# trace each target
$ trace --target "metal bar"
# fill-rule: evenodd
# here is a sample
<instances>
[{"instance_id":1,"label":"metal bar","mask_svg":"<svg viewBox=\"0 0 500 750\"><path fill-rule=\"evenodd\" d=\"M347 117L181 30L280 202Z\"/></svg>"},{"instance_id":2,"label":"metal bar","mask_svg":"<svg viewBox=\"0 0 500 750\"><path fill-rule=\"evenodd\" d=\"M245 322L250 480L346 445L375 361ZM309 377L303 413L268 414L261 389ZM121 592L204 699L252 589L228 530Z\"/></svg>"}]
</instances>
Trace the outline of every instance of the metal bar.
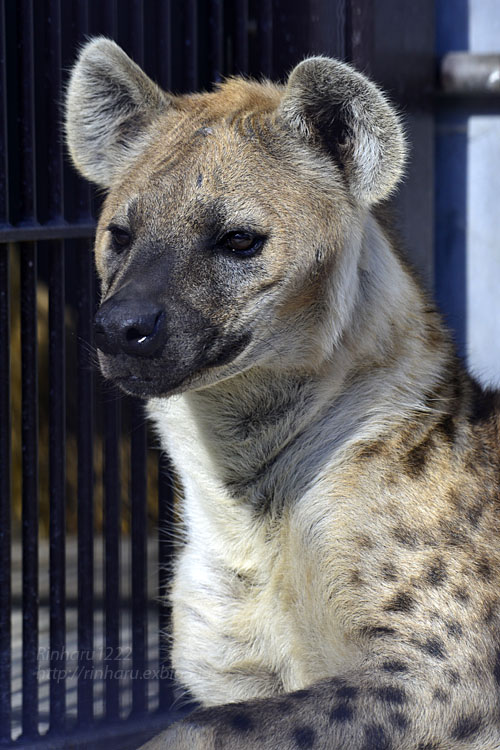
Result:
<instances>
[{"instance_id":1,"label":"metal bar","mask_svg":"<svg viewBox=\"0 0 500 750\"><path fill-rule=\"evenodd\" d=\"M64 212L62 176L63 175L61 134L55 124L60 121L61 113L60 93L62 89L61 30L61 0L49 0L48 5L40 21L47 28L46 43L40 51L38 62L46 67L47 73L44 78L45 85L43 105L48 109L43 119L47 124L47 143L46 154L41 155L47 162L46 171L38 163L38 195L44 190L48 195L46 200L49 220L61 220ZM41 7L38 3L37 7L40 13Z\"/></svg>"},{"instance_id":2,"label":"metal bar","mask_svg":"<svg viewBox=\"0 0 500 750\"><path fill-rule=\"evenodd\" d=\"M0 381L2 385L0 392L0 488L0 744L10 741L11 735L11 510L11 422L10 399L10 310L9 287L9 247L0 247Z\"/></svg>"},{"instance_id":3,"label":"metal bar","mask_svg":"<svg viewBox=\"0 0 500 750\"><path fill-rule=\"evenodd\" d=\"M65 401L65 250L62 242L52 244L50 251L49 308L49 362L50 372L49 405L50 497L50 539L49 543L50 557L50 731L61 731L65 725L65 680L63 676L65 667L66 624L65 599L65 422L66 415Z\"/></svg>"},{"instance_id":4,"label":"metal bar","mask_svg":"<svg viewBox=\"0 0 500 750\"><path fill-rule=\"evenodd\" d=\"M209 27L209 54L210 76L211 82L218 82L222 79L223 65L223 0L210 0L208 21Z\"/></svg>"},{"instance_id":5,"label":"metal bar","mask_svg":"<svg viewBox=\"0 0 500 750\"><path fill-rule=\"evenodd\" d=\"M93 657L93 580L94 576L93 551L93 374L89 359L89 352L92 346L93 316L93 263L91 253L86 243L78 243L77 248L80 266L80 285L78 301L78 402L79 406L78 419L78 664L79 674L77 692L78 723L82 726L93 719L93 681L92 677Z\"/></svg>"},{"instance_id":6,"label":"metal bar","mask_svg":"<svg viewBox=\"0 0 500 750\"><path fill-rule=\"evenodd\" d=\"M120 475L120 402L118 392L107 391L104 406L104 423L103 427L104 449L104 499L105 587L104 602L105 624L105 711L107 719L111 720L119 718L119 680L117 674L120 661L120 493L121 486Z\"/></svg>"},{"instance_id":7,"label":"metal bar","mask_svg":"<svg viewBox=\"0 0 500 750\"><path fill-rule=\"evenodd\" d=\"M257 21L259 45L259 67L262 74L270 78L273 78L273 15L272 0L260 0L257 5Z\"/></svg>"},{"instance_id":8,"label":"metal bar","mask_svg":"<svg viewBox=\"0 0 500 750\"><path fill-rule=\"evenodd\" d=\"M37 346L37 249L34 242L23 246L21 254L21 345L22 367L22 468L23 478L22 493L23 593L23 630L22 634L23 648L22 671L22 717L23 739L32 739L38 736L38 541L38 379Z\"/></svg>"},{"instance_id":9,"label":"metal bar","mask_svg":"<svg viewBox=\"0 0 500 750\"><path fill-rule=\"evenodd\" d=\"M131 404L131 545L132 570L131 575L132 607L132 666L134 674L132 689L132 710L134 714L145 712L147 707L146 684L143 676L146 664L147 642L146 617L147 599L147 522L146 463L146 430L145 417L142 404L134 400Z\"/></svg>"},{"instance_id":10,"label":"metal bar","mask_svg":"<svg viewBox=\"0 0 500 750\"><path fill-rule=\"evenodd\" d=\"M192 91L196 90L198 86L198 36L197 13L197 5L196 0L185 0L184 7L184 50L183 54L184 62L184 85L188 91Z\"/></svg>"},{"instance_id":11,"label":"metal bar","mask_svg":"<svg viewBox=\"0 0 500 750\"><path fill-rule=\"evenodd\" d=\"M171 665L167 635L171 627L171 608L168 598L168 591L173 559L173 551L174 498L173 481L170 463L166 454L160 452L158 467L158 581L159 607L159 631L160 635L159 652L160 679L159 686L159 710L164 711L170 709L174 699L171 675Z\"/></svg>"},{"instance_id":12,"label":"metal bar","mask_svg":"<svg viewBox=\"0 0 500 750\"><path fill-rule=\"evenodd\" d=\"M234 52L234 72L237 74L248 72L248 0L235 0L235 43L233 48Z\"/></svg>"},{"instance_id":13,"label":"metal bar","mask_svg":"<svg viewBox=\"0 0 500 750\"><path fill-rule=\"evenodd\" d=\"M8 149L7 126L7 106L8 102L7 89L7 79L6 74L7 68L6 35L6 27L4 1L0 5L0 100L1 104L0 117L0 224L7 222L9 214L8 185Z\"/></svg>"},{"instance_id":14,"label":"metal bar","mask_svg":"<svg viewBox=\"0 0 500 750\"><path fill-rule=\"evenodd\" d=\"M88 223L78 224L56 223L43 225L39 224L21 225L17 226L7 225L0 225L0 244L5 243L9 243L26 242L40 240L50 240L94 237L96 226L95 222Z\"/></svg>"},{"instance_id":15,"label":"metal bar","mask_svg":"<svg viewBox=\"0 0 500 750\"><path fill-rule=\"evenodd\" d=\"M18 21L20 32L18 47L18 66L20 81L22 81L22 91L19 123L20 143L20 163L21 189L18 208L21 219L26 220L36 220L36 193L35 128L36 117L35 113L34 92L34 44L33 21L33 0L21 0L17 5Z\"/></svg>"},{"instance_id":16,"label":"metal bar","mask_svg":"<svg viewBox=\"0 0 500 750\"><path fill-rule=\"evenodd\" d=\"M172 86L172 50L171 33L172 17L171 0L164 0L157 8L158 13L157 38L157 46L158 50L156 67L159 84L167 90L171 90Z\"/></svg>"},{"instance_id":17,"label":"metal bar","mask_svg":"<svg viewBox=\"0 0 500 750\"><path fill-rule=\"evenodd\" d=\"M440 80L443 91L449 94L494 97L500 98L500 54L476 54L464 52L450 52L442 58L440 69Z\"/></svg>"}]
</instances>

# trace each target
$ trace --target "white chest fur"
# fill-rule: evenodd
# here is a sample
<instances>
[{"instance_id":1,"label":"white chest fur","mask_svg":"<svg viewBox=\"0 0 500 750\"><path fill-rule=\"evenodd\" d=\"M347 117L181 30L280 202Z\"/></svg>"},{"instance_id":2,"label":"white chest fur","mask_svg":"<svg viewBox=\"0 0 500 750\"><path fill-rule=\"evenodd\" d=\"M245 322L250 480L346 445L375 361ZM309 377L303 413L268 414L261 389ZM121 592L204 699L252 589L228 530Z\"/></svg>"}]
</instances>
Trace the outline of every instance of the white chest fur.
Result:
<instances>
[{"instance_id":1,"label":"white chest fur","mask_svg":"<svg viewBox=\"0 0 500 750\"><path fill-rule=\"evenodd\" d=\"M220 480L205 434L200 428L188 399L182 396L167 400L156 400L150 403L149 411L179 472L185 493L183 512L187 540L178 557L172 592L174 619L173 664L179 678L204 703L219 703L300 688L321 676L331 674L336 662L340 664L347 656L342 637L333 638L323 666L318 664L314 646L315 624L297 616L297 612L315 612L306 602L311 590L311 567L305 559L302 570L291 564L292 548L302 541L295 539L294 522L289 510L285 510L278 520L267 514L257 515L254 508L234 498Z\"/></svg>"}]
</instances>

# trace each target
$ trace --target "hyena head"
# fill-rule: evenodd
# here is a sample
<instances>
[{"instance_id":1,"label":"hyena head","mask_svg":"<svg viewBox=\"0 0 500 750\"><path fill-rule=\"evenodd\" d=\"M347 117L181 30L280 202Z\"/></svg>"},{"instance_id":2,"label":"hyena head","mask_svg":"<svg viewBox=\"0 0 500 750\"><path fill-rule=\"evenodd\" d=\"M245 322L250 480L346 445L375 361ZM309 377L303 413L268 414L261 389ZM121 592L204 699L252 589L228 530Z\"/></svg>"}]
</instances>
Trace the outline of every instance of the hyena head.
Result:
<instances>
[{"instance_id":1,"label":"hyena head","mask_svg":"<svg viewBox=\"0 0 500 750\"><path fill-rule=\"evenodd\" d=\"M348 65L321 56L304 60L292 71L284 87L237 78L227 80L210 93L176 96L163 92L110 40L99 38L85 45L72 73L67 96L66 138L74 163L83 175L108 191L96 235L96 262L102 285L102 302L96 318L96 339L103 373L130 393L144 397L165 395L207 385L257 365L283 367L314 367L335 348L350 318L358 292L358 268L364 221L370 206L387 196L400 178L404 160L404 139L397 116L377 88Z\"/></svg>"}]
</instances>

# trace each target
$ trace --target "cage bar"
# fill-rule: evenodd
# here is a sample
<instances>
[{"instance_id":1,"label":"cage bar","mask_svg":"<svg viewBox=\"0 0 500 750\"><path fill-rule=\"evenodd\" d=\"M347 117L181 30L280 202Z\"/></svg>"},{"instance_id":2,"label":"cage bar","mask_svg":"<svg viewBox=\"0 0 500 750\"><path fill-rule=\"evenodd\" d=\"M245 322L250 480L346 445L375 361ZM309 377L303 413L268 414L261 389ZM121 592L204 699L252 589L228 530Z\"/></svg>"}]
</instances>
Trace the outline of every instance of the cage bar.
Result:
<instances>
[{"instance_id":1,"label":"cage bar","mask_svg":"<svg viewBox=\"0 0 500 750\"><path fill-rule=\"evenodd\" d=\"M248 72L248 0L235 0L235 38L233 47L234 63L234 72L237 74Z\"/></svg>"},{"instance_id":2,"label":"cage bar","mask_svg":"<svg viewBox=\"0 0 500 750\"><path fill-rule=\"evenodd\" d=\"M144 409L141 402L131 400L131 426L130 430L131 468L131 553L132 569L131 573L132 615L132 668L133 672L132 693L132 713L137 714L145 712L147 705L146 683L144 679L144 673L146 666L147 640L147 494L146 476L147 472L146 439L146 429Z\"/></svg>"},{"instance_id":3,"label":"cage bar","mask_svg":"<svg viewBox=\"0 0 500 750\"><path fill-rule=\"evenodd\" d=\"M258 60L260 72L269 78L273 78L273 13L272 0L258 0L257 5L257 29L259 44Z\"/></svg>"},{"instance_id":4,"label":"cage bar","mask_svg":"<svg viewBox=\"0 0 500 750\"><path fill-rule=\"evenodd\" d=\"M121 488L120 463L120 397L112 388L105 393L103 434L104 444L104 552L105 600L104 604L105 624L105 714L108 719L113 720L119 717L120 684L116 673L120 663L120 516L121 504L120 500Z\"/></svg>"},{"instance_id":5,"label":"cage bar","mask_svg":"<svg viewBox=\"0 0 500 750\"><path fill-rule=\"evenodd\" d=\"M0 102L1 106L0 113L0 225L6 223L9 215L8 194L8 150L7 127L7 79L6 72L7 60L6 39L5 35L6 29L4 5L3 0L0 4Z\"/></svg>"},{"instance_id":6,"label":"cage bar","mask_svg":"<svg viewBox=\"0 0 500 750\"><path fill-rule=\"evenodd\" d=\"M23 630L22 635L23 650L22 667L22 726L24 739L32 739L38 736L38 373L37 350L37 250L36 243L29 243L21 247L21 346L22 368L22 521L23 576L22 597Z\"/></svg>"},{"instance_id":7,"label":"cage bar","mask_svg":"<svg viewBox=\"0 0 500 750\"><path fill-rule=\"evenodd\" d=\"M197 4L196 0L186 0L184 6L184 28L183 51L183 58L184 64L183 79L184 87L189 91L193 91L197 89L198 85L198 34L197 11Z\"/></svg>"},{"instance_id":8,"label":"cage bar","mask_svg":"<svg viewBox=\"0 0 500 750\"><path fill-rule=\"evenodd\" d=\"M223 71L223 44L224 46L223 11L224 5L223 0L210 0L208 21L209 27L209 53L210 75L210 82L218 82L221 80Z\"/></svg>"},{"instance_id":9,"label":"cage bar","mask_svg":"<svg viewBox=\"0 0 500 750\"><path fill-rule=\"evenodd\" d=\"M66 413L65 405L66 393L65 339L65 249L62 242L51 244L50 251L49 305L49 366L50 370L49 405L50 501L50 517L49 540L50 566L50 731L61 731L65 725L65 681L62 676L65 664L66 626L65 565L65 485L66 433L65 429Z\"/></svg>"},{"instance_id":10,"label":"cage bar","mask_svg":"<svg viewBox=\"0 0 500 750\"><path fill-rule=\"evenodd\" d=\"M0 744L8 742L11 736L11 559L11 424L10 397L10 306L9 283L9 247L3 244L0 248L0 381L2 385L0 392L0 465L2 469L0 473Z\"/></svg>"},{"instance_id":11,"label":"cage bar","mask_svg":"<svg viewBox=\"0 0 500 750\"><path fill-rule=\"evenodd\" d=\"M78 675L77 698L78 723L81 725L92 720L94 712L93 699L93 645L94 570L93 555L94 545L93 524L94 520L93 499L93 372L89 354L92 350L94 293L93 276L93 259L87 243L78 244L74 247L79 260L80 276L80 286L78 300L78 402L79 406L78 417Z\"/></svg>"}]
</instances>

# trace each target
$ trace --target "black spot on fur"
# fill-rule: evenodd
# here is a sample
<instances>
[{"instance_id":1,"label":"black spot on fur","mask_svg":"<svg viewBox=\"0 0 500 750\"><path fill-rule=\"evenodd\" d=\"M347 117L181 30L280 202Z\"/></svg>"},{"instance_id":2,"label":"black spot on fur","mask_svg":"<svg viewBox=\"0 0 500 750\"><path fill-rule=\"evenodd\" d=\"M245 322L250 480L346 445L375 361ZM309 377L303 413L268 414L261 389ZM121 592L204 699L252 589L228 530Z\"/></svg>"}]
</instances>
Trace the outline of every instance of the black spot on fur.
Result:
<instances>
[{"instance_id":1,"label":"black spot on fur","mask_svg":"<svg viewBox=\"0 0 500 750\"><path fill-rule=\"evenodd\" d=\"M483 618L484 623L490 626L496 618L498 613L498 600L494 600L485 603Z\"/></svg>"},{"instance_id":2,"label":"black spot on fur","mask_svg":"<svg viewBox=\"0 0 500 750\"><path fill-rule=\"evenodd\" d=\"M399 731L404 732L407 728L409 724L409 720L403 713L399 712L394 712L389 715L389 720L394 727Z\"/></svg>"},{"instance_id":3,"label":"black spot on fur","mask_svg":"<svg viewBox=\"0 0 500 750\"><path fill-rule=\"evenodd\" d=\"M357 697L359 692L359 688L352 686L343 686L338 688L337 693L337 697L343 699L348 700L352 700Z\"/></svg>"},{"instance_id":4,"label":"black spot on fur","mask_svg":"<svg viewBox=\"0 0 500 750\"><path fill-rule=\"evenodd\" d=\"M408 666L400 661L395 660L393 661L387 661L382 664L382 669L387 672L391 673L402 672L408 672Z\"/></svg>"},{"instance_id":5,"label":"black spot on fur","mask_svg":"<svg viewBox=\"0 0 500 750\"><path fill-rule=\"evenodd\" d=\"M292 693L290 693L290 697L300 699L308 698L311 694L311 691L306 689L302 689L295 691Z\"/></svg>"},{"instance_id":6,"label":"black spot on fur","mask_svg":"<svg viewBox=\"0 0 500 750\"><path fill-rule=\"evenodd\" d=\"M293 734L293 738L295 742L297 748L304 750L314 747L316 736L315 731L310 727L301 727L294 730Z\"/></svg>"},{"instance_id":7,"label":"black spot on fur","mask_svg":"<svg viewBox=\"0 0 500 750\"><path fill-rule=\"evenodd\" d=\"M448 703L450 698L449 694L439 688L438 688L434 691L433 696L433 698L437 701L441 703Z\"/></svg>"},{"instance_id":8,"label":"black spot on fur","mask_svg":"<svg viewBox=\"0 0 500 750\"><path fill-rule=\"evenodd\" d=\"M477 716L462 716L457 722L452 729L452 737L457 740L466 740L470 739L477 734L481 727L481 719Z\"/></svg>"},{"instance_id":9,"label":"black spot on fur","mask_svg":"<svg viewBox=\"0 0 500 750\"><path fill-rule=\"evenodd\" d=\"M382 577L386 580L392 581L396 581L398 577L396 569L394 565L390 564L386 564L382 566Z\"/></svg>"},{"instance_id":10,"label":"black spot on fur","mask_svg":"<svg viewBox=\"0 0 500 750\"><path fill-rule=\"evenodd\" d=\"M476 566L478 575L486 581L490 581L492 578L492 571L491 566L488 560L484 557L478 561Z\"/></svg>"},{"instance_id":11,"label":"black spot on fur","mask_svg":"<svg viewBox=\"0 0 500 750\"><path fill-rule=\"evenodd\" d=\"M456 621L449 621L445 623L449 635L458 639L462 637L463 633L463 629L460 623Z\"/></svg>"},{"instance_id":12,"label":"black spot on fur","mask_svg":"<svg viewBox=\"0 0 500 750\"><path fill-rule=\"evenodd\" d=\"M384 606L384 610L390 612L394 612L409 613L413 610L415 605L415 601L413 597L408 593L400 592Z\"/></svg>"},{"instance_id":13,"label":"black spot on fur","mask_svg":"<svg viewBox=\"0 0 500 750\"><path fill-rule=\"evenodd\" d=\"M238 712L230 717L230 724L232 728L238 731L248 731L254 728L254 723L250 717L246 714L242 712Z\"/></svg>"},{"instance_id":14,"label":"black spot on fur","mask_svg":"<svg viewBox=\"0 0 500 750\"><path fill-rule=\"evenodd\" d=\"M469 603L470 595L468 591L463 587L457 587L453 593L454 598L464 605Z\"/></svg>"},{"instance_id":15,"label":"black spot on fur","mask_svg":"<svg viewBox=\"0 0 500 750\"><path fill-rule=\"evenodd\" d=\"M460 684L461 680L460 676L457 671L453 669L449 669L448 671L447 669L447 674L450 685L454 686Z\"/></svg>"},{"instance_id":16,"label":"black spot on fur","mask_svg":"<svg viewBox=\"0 0 500 750\"><path fill-rule=\"evenodd\" d=\"M402 545L406 547L415 548L418 543L415 533L411 531L405 527L400 525L393 529L393 535L397 542Z\"/></svg>"},{"instance_id":17,"label":"black spot on fur","mask_svg":"<svg viewBox=\"0 0 500 750\"><path fill-rule=\"evenodd\" d=\"M473 528L477 527L482 516L484 511L484 503L477 503L469 506L466 511L466 515L467 519Z\"/></svg>"},{"instance_id":18,"label":"black spot on fur","mask_svg":"<svg viewBox=\"0 0 500 750\"><path fill-rule=\"evenodd\" d=\"M353 717L354 711L352 704L346 701L347 702L340 703L331 711L330 716L330 723L342 723L350 721Z\"/></svg>"},{"instance_id":19,"label":"black spot on fur","mask_svg":"<svg viewBox=\"0 0 500 750\"><path fill-rule=\"evenodd\" d=\"M392 628L383 626L375 626L373 627L366 627L361 630L361 634L369 638L382 637L388 635L394 635L396 631Z\"/></svg>"},{"instance_id":20,"label":"black spot on fur","mask_svg":"<svg viewBox=\"0 0 500 750\"><path fill-rule=\"evenodd\" d=\"M425 742L419 743L418 747L417 745L417 750L439 750L439 746L438 743L432 741L430 742Z\"/></svg>"},{"instance_id":21,"label":"black spot on fur","mask_svg":"<svg viewBox=\"0 0 500 750\"><path fill-rule=\"evenodd\" d=\"M445 541L449 546L460 547L467 544L468 538L459 524L446 521L440 523L440 527Z\"/></svg>"},{"instance_id":22,"label":"black spot on fur","mask_svg":"<svg viewBox=\"0 0 500 750\"><path fill-rule=\"evenodd\" d=\"M428 570L426 578L429 584L433 586L439 586L443 584L447 577L446 568L444 563L442 559L437 559L433 561Z\"/></svg>"},{"instance_id":23,"label":"black spot on fur","mask_svg":"<svg viewBox=\"0 0 500 750\"><path fill-rule=\"evenodd\" d=\"M407 699L405 691L399 687L393 686L385 686L380 688L376 688L374 691L374 696L383 702L401 705L405 704Z\"/></svg>"},{"instance_id":24,"label":"black spot on fur","mask_svg":"<svg viewBox=\"0 0 500 750\"><path fill-rule=\"evenodd\" d=\"M420 644L420 648L425 652L431 656L438 659L443 660L447 658L447 653L443 642L440 638L436 637L429 637L424 643Z\"/></svg>"},{"instance_id":25,"label":"black spot on fur","mask_svg":"<svg viewBox=\"0 0 500 750\"><path fill-rule=\"evenodd\" d=\"M392 744L388 738L383 727L379 724L371 724L365 726L365 742L360 750L392 750Z\"/></svg>"},{"instance_id":26,"label":"black spot on fur","mask_svg":"<svg viewBox=\"0 0 500 750\"><path fill-rule=\"evenodd\" d=\"M417 478L422 475L425 470L427 461L432 451L433 445L433 440L428 437L418 445L408 452L403 459L404 468L406 473L413 478Z\"/></svg>"},{"instance_id":27,"label":"black spot on fur","mask_svg":"<svg viewBox=\"0 0 500 750\"><path fill-rule=\"evenodd\" d=\"M444 438L449 444L453 444L455 439L456 431L456 427L454 417L451 415L444 415L441 419L436 425L436 429Z\"/></svg>"}]
</instances>

